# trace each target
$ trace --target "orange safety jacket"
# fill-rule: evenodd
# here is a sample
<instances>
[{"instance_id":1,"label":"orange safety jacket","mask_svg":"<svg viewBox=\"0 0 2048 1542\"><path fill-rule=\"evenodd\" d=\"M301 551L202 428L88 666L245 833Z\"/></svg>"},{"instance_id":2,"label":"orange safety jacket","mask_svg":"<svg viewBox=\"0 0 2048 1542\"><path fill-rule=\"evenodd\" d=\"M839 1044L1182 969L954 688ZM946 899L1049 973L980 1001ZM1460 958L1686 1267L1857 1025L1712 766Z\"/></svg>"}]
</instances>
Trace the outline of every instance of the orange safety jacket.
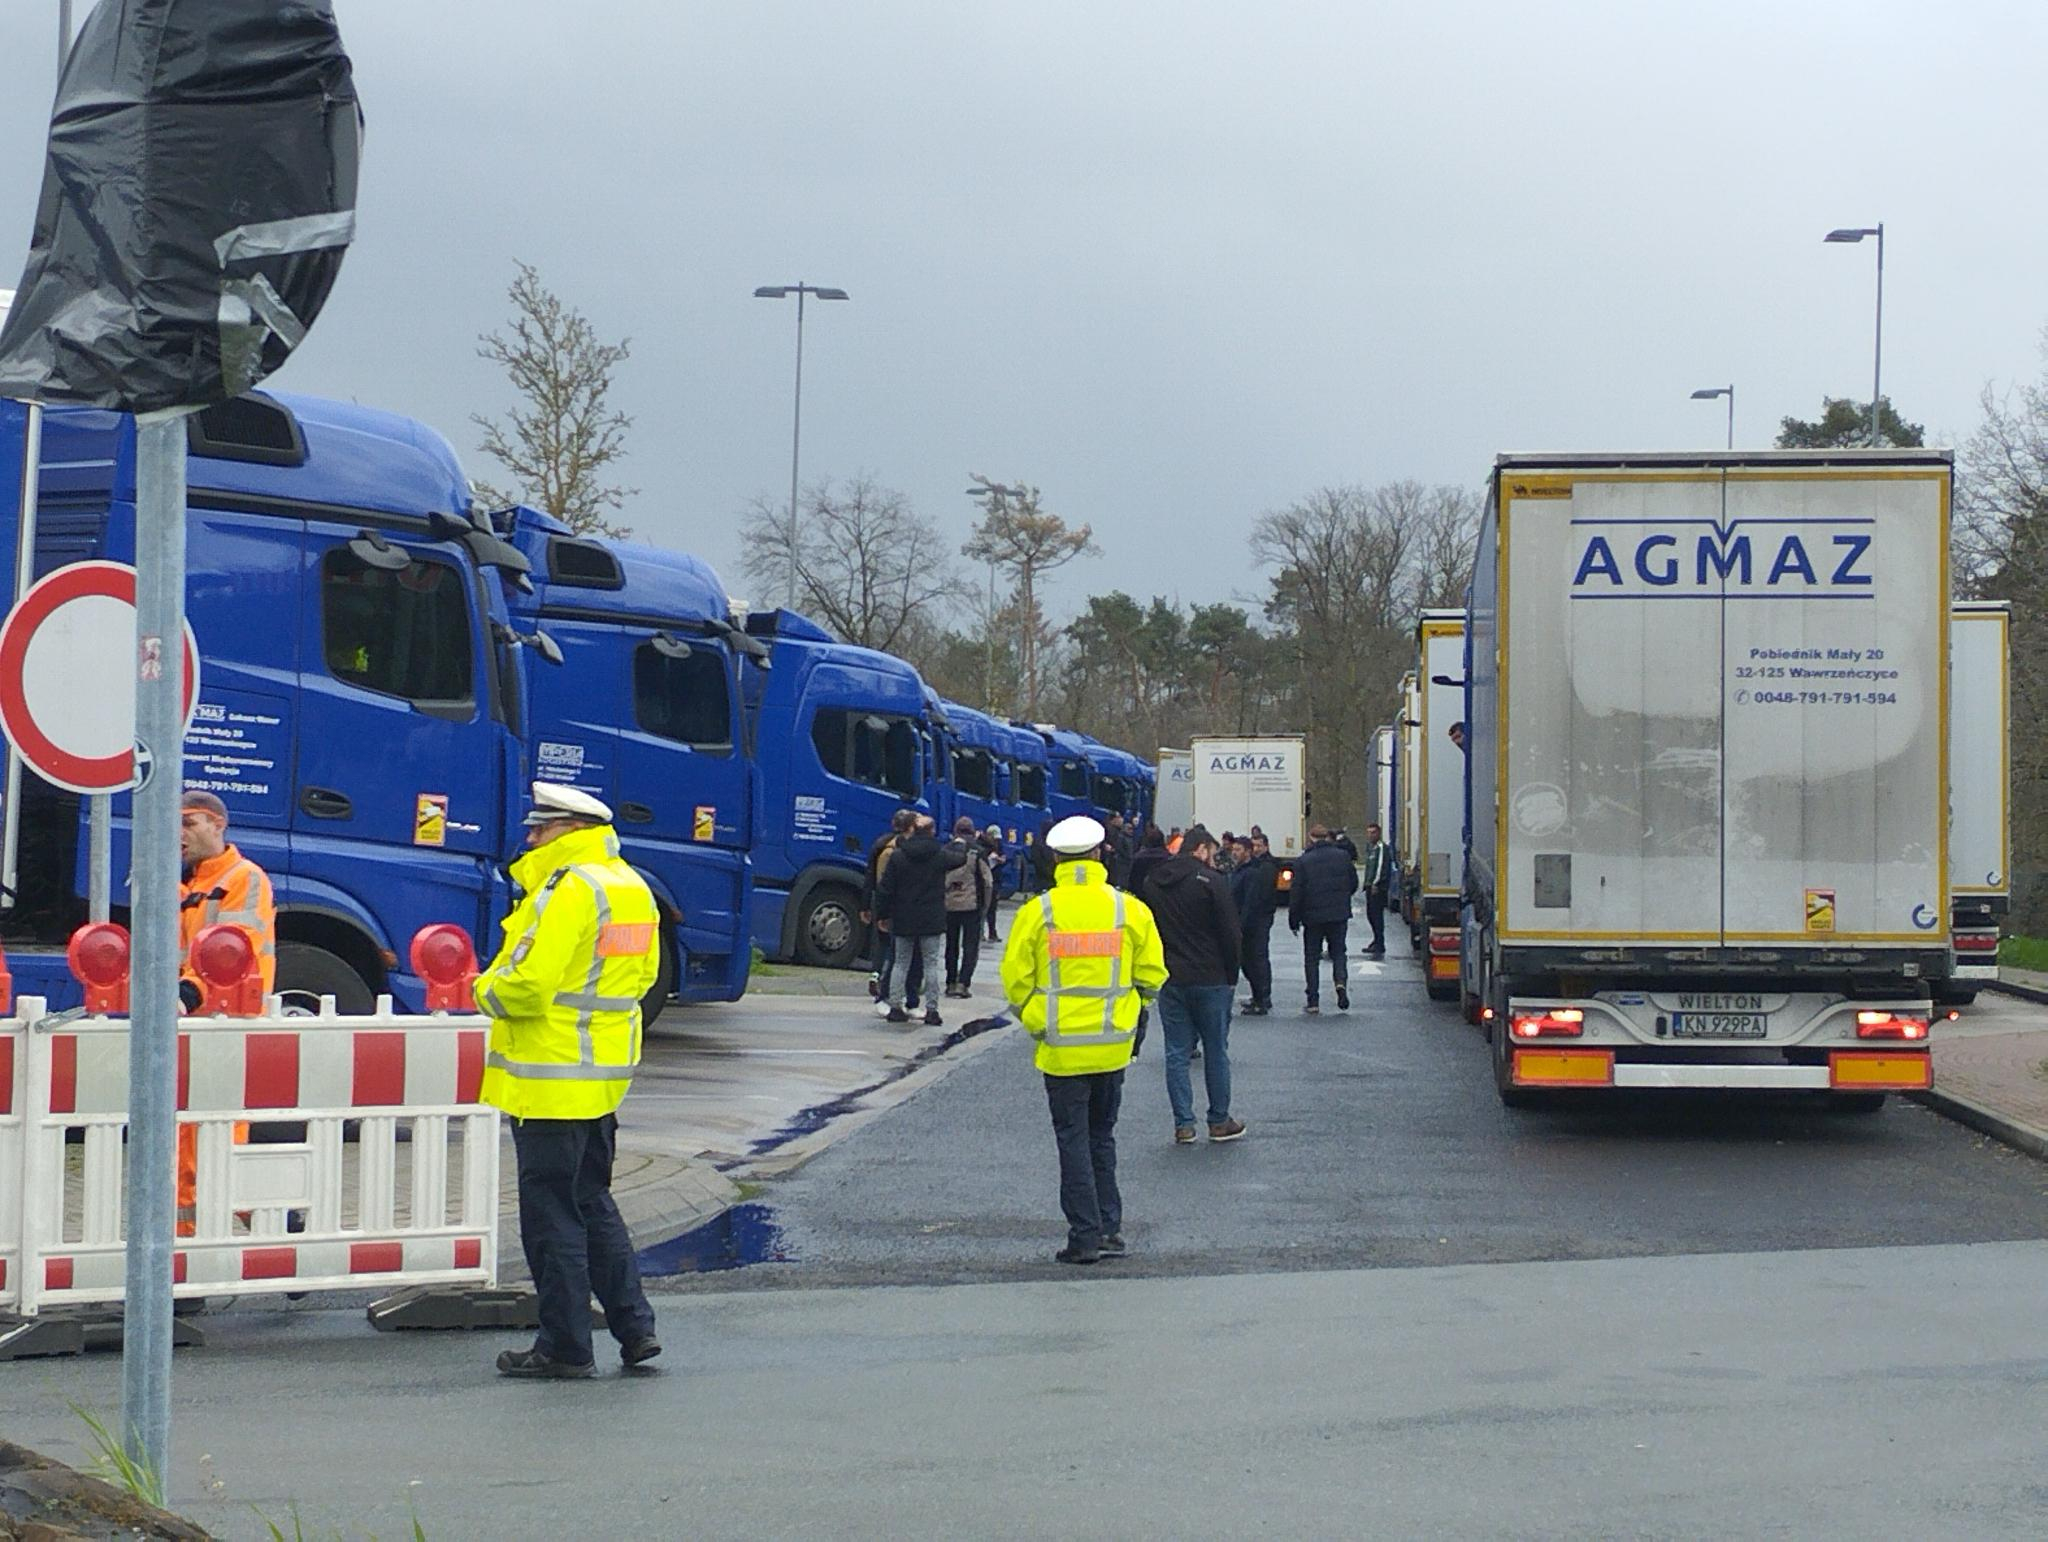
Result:
<instances>
[{"instance_id":1,"label":"orange safety jacket","mask_svg":"<svg viewBox=\"0 0 2048 1542\"><path fill-rule=\"evenodd\" d=\"M275 906L271 886L264 871L229 843L220 855L198 863L181 886L180 947L185 960L180 977L199 984L190 962L191 945L201 929L214 924L234 924L247 932L254 949L265 996L273 991L275 976ZM197 1126L181 1122L178 1131L176 1234L191 1237L196 1229ZM239 1121L234 1129L237 1142L245 1141L249 1125Z\"/></svg>"}]
</instances>

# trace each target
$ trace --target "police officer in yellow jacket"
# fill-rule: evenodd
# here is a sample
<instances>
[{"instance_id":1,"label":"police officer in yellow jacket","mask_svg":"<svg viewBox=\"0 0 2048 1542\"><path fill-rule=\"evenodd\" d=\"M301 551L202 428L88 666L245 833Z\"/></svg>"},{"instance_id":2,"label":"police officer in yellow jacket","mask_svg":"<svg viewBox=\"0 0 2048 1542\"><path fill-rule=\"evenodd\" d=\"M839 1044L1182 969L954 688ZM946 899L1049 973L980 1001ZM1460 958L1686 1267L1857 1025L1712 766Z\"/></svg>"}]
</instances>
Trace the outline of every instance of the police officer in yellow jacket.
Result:
<instances>
[{"instance_id":1,"label":"police officer in yellow jacket","mask_svg":"<svg viewBox=\"0 0 2048 1542\"><path fill-rule=\"evenodd\" d=\"M507 1376L573 1378L594 1374L590 1300L594 1291L629 1369L661 1352L630 1238L610 1192L619 1108L641 1054L641 1000L658 975L658 915L652 892L620 856L610 808L597 799L570 787L534 783L534 809L526 816L528 851L510 870L524 897L504 923L501 950L474 986L478 1008L493 1019L480 1098L511 1116L517 1160L521 1238L538 1298L539 1330L532 1349L501 1353L496 1368Z\"/></svg>"},{"instance_id":2,"label":"police officer in yellow jacket","mask_svg":"<svg viewBox=\"0 0 2048 1542\"><path fill-rule=\"evenodd\" d=\"M1005 995L1038 1045L1034 1062L1044 1077L1061 1170L1061 1203L1069 1228L1068 1244L1054 1255L1062 1263L1082 1265L1124 1256L1121 1198L1116 1179L1115 1129L1126 1068L1132 1056L1141 1012L1167 979L1162 947L1151 912L1140 899L1111 887L1100 854L1108 835L1101 823L1085 815L1064 819L1047 831L1046 843L1055 859L1053 888L1018 910L1000 970Z\"/></svg>"}]
</instances>

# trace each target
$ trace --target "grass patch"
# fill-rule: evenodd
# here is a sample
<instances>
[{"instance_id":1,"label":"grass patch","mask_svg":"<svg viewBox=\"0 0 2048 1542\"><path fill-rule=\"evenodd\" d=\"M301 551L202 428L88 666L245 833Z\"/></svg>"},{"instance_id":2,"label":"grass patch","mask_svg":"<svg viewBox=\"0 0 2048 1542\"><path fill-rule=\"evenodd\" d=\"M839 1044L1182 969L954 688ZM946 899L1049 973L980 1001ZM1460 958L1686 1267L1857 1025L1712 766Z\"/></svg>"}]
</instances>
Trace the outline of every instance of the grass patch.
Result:
<instances>
[{"instance_id":1,"label":"grass patch","mask_svg":"<svg viewBox=\"0 0 2048 1542\"><path fill-rule=\"evenodd\" d=\"M771 978L777 976L780 972L776 966L766 961L764 952L756 945L751 950L751 957L749 977Z\"/></svg>"},{"instance_id":2,"label":"grass patch","mask_svg":"<svg viewBox=\"0 0 2048 1542\"><path fill-rule=\"evenodd\" d=\"M145 1464L132 1457L103 1421L91 1411L74 1402L70 1404L71 1410L88 1429L93 1455L89 1470L93 1475L123 1490L132 1498L142 1503L162 1509L164 1501L161 1476Z\"/></svg>"},{"instance_id":3,"label":"grass patch","mask_svg":"<svg viewBox=\"0 0 2048 1542\"><path fill-rule=\"evenodd\" d=\"M2048 973L2048 939L2014 935L2003 938L1998 955L1998 963L2005 966Z\"/></svg>"}]
</instances>

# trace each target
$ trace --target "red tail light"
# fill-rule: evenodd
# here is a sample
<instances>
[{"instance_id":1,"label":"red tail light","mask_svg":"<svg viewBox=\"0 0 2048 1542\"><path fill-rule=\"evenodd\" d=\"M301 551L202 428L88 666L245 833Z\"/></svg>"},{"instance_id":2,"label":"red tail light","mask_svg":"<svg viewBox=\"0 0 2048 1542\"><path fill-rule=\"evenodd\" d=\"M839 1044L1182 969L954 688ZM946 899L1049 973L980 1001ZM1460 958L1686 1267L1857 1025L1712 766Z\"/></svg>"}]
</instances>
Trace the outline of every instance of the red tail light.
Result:
<instances>
[{"instance_id":1,"label":"red tail light","mask_svg":"<svg viewBox=\"0 0 2048 1542\"><path fill-rule=\"evenodd\" d=\"M1982 953L1997 953L2001 939L1997 933L1956 933L1953 938L1953 946L1957 952Z\"/></svg>"},{"instance_id":2,"label":"red tail light","mask_svg":"<svg viewBox=\"0 0 2048 1542\"><path fill-rule=\"evenodd\" d=\"M1434 954L1445 955L1458 953L1460 948L1460 933L1454 929L1431 929L1429 936L1429 951Z\"/></svg>"},{"instance_id":3,"label":"red tail light","mask_svg":"<svg viewBox=\"0 0 2048 1542\"><path fill-rule=\"evenodd\" d=\"M1924 1040L1928 1037L1929 1025L1925 1018L1880 1011L1859 1011L1857 1015L1857 1034L1860 1039Z\"/></svg>"},{"instance_id":4,"label":"red tail light","mask_svg":"<svg viewBox=\"0 0 2048 1542\"><path fill-rule=\"evenodd\" d=\"M1511 1036L1517 1039L1529 1040L1547 1037L1576 1037L1582 1035L1584 1012L1574 1008L1560 1008L1534 1013L1514 1015L1511 1020Z\"/></svg>"}]
</instances>

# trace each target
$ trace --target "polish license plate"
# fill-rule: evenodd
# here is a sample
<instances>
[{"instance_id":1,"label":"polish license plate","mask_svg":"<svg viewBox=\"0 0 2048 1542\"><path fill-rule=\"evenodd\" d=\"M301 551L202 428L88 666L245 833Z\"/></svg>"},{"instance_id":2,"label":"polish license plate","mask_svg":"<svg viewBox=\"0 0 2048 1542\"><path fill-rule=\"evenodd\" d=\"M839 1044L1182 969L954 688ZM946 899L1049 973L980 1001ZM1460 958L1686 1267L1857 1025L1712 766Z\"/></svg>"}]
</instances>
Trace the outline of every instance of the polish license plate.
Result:
<instances>
[{"instance_id":1,"label":"polish license plate","mask_svg":"<svg viewBox=\"0 0 2048 1542\"><path fill-rule=\"evenodd\" d=\"M1769 1015L1764 1013L1720 1012L1684 1012L1671 1014L1669 1032L1674 1038L1766 1038L1768 1033Z\"/></svg>"}]
</instances>

